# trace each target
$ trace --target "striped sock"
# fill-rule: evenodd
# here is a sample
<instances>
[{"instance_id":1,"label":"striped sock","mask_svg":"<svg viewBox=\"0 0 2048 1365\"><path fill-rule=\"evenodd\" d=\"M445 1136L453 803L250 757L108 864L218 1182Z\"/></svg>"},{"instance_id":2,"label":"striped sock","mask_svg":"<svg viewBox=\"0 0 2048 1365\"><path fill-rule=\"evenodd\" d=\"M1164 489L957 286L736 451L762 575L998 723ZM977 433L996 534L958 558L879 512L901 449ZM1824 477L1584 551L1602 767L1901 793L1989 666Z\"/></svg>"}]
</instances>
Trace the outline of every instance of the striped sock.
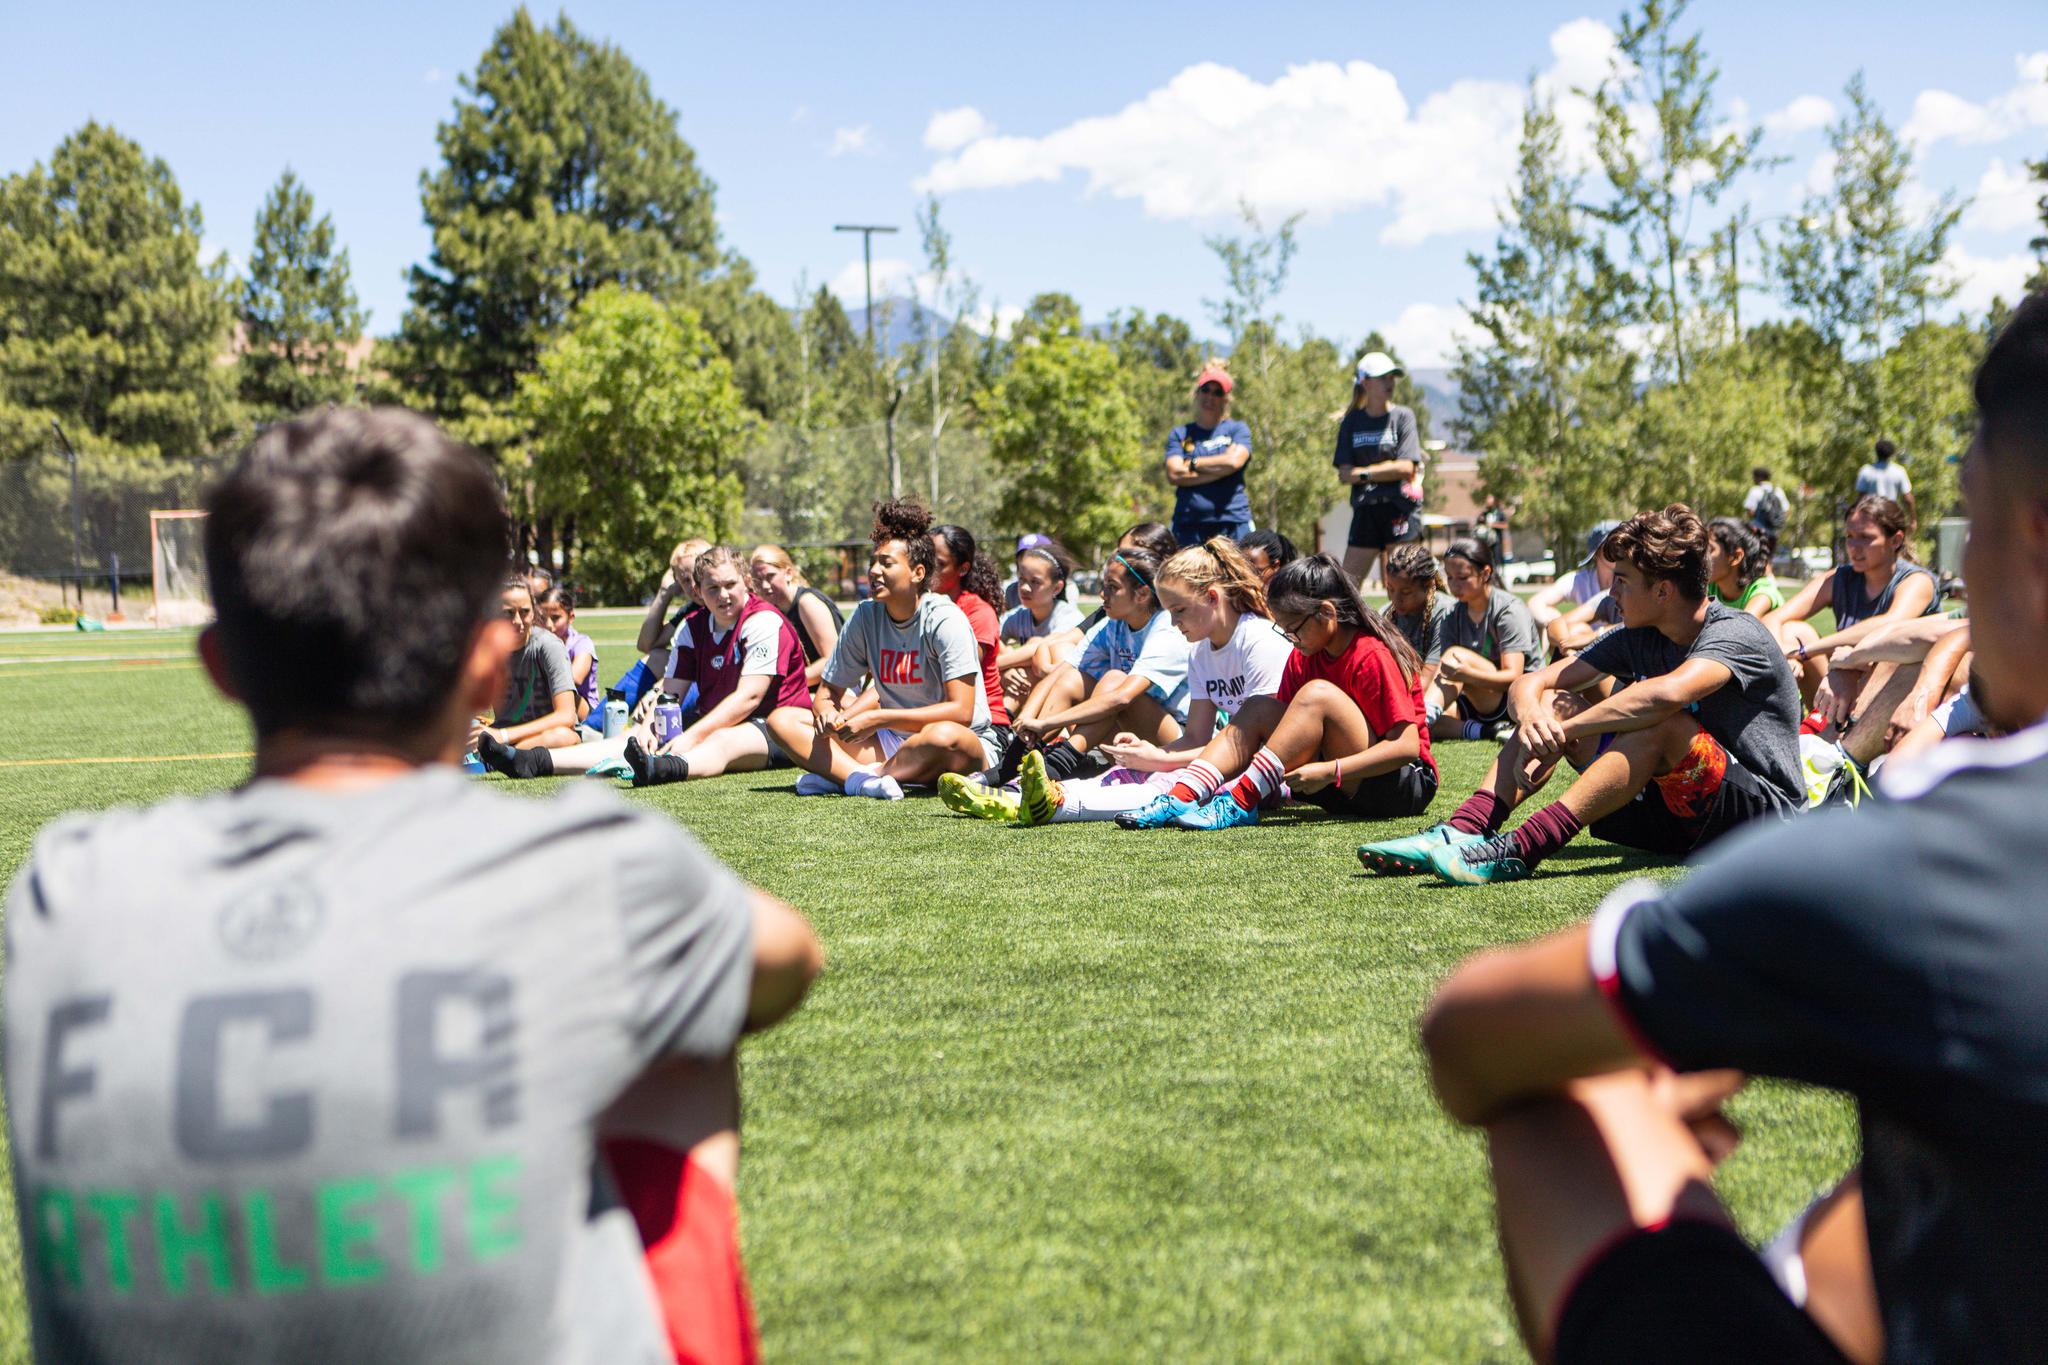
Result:
<instances>
[{"instance_id":1,"label":"striped sock","mask_svg":"<svg viewBox=\"0 0 2048 1365\"><path fill-rule=\"evenodd\" d=\"M1174 774L1170 794L1180 800L1199 805L1210 799L1223 786L1223 778L1219 769L1204 760L1196 759Z\"/></svg>"},{"instance_id":2,"label":"striped sock","mask_svg":"<svg viewBox=\"0 0 2048 1365\"><path fill-rule=\"evenodd\" d=\"M1256 809L1260 801L1276 789L1284 779L1285 767L1269 748L1260 748L1243 775L1230 787L1230 795L1245 810Z\"/></svg>"}]
</instances>

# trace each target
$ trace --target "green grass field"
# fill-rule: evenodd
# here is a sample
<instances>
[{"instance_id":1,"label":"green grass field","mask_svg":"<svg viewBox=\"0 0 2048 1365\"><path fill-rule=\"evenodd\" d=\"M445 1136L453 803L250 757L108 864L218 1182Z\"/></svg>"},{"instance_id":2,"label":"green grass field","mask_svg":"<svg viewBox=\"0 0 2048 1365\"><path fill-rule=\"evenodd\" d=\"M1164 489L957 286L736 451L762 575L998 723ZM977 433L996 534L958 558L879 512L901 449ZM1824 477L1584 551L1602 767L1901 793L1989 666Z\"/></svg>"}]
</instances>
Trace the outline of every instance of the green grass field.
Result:
<instances>
[{"instance_id":1,"label":"green grass field","mask_svg":"<svg viewBox=\"0 0 2048 1365\"><path fill-rule=\"evenodd\" d=\"M1426 1084L1413 1024L1432 987L1463 954L1582 918L1621 879L1675 870L1590 840L1577 843L1526 884L1469 890L1362 876L1351 849L1364 839L1408 829L1284 813L1255 828L1213 835L1129 834L1105 824L1014 830L954 819L935 801L799 800L787 772L738 776L629 796L682 822L743 875L808 912L831 954L828 972L792 1022L743 1046L747 1119L741 1189L746 1253L766 1350L772 1359L1303 1359L1467 1361L1520 1359L1497 1266L1480 1142L1439 1115ZM247 726L207 685L185 633L0 636L0 882L11 881L40 825L58 814L226 787L246 774ZM1752 1236L1765 1235L1854 1159L1849 1107L1822 1093L1758 1084L1736 1103L1748 1140L1723 1170L1722 1189ZM0 1230L0 1361L28 1359L12 1204ZM1443 744L1440 817L1480 778L1492 746ZM585 616L610 678L628 659L635 615ZM543 800L559 782L505 786Z\"/></svg>"}]
</instances>

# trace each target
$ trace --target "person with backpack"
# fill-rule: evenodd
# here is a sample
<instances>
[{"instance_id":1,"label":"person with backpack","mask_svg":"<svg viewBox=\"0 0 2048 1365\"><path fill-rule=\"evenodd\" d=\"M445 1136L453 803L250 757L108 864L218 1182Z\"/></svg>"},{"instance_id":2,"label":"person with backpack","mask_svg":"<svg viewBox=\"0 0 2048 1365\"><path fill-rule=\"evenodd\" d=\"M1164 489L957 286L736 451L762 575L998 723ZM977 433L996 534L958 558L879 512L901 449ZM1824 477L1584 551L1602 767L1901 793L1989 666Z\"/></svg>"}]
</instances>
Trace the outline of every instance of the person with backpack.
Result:
<instances>
[{"instance_id":1,"label":"person with backpack","mask_svg":"<svg viewBox=\"0 0 2048 1365\"><path fill-rule=\"evenodd\" d=\"M1753 486L1744 498L1744 509L1750 528L1762 543L1766 570L1770 559L1774 557L1777 545L1789 508L1787 498L1771 481L1770 468L1759 465L1752 469Z\"/></svg>"}]
</instances>

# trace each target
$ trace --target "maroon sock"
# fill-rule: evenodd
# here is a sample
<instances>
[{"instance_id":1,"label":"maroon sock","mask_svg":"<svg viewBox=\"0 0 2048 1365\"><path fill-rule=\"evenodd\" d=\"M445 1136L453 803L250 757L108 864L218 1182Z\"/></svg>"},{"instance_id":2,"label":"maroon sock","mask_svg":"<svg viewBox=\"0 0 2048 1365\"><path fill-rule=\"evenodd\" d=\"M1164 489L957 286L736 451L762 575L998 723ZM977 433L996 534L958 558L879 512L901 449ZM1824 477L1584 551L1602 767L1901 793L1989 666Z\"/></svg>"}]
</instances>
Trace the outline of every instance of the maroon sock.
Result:
<instances>
[{"instance_id":1,"label":"maroon sock","mask_svg":"<svg viewBox=\"0 0 2048 1365\"><path fill-rule=\"evenodd\" d=\"M1510 807L1491 791L1482 789L1466 799L1453 813L1445 823L1451 828L1463 832L1484 835L1494 834L1510 812Z\"/></svg>"},{"instance_id":2,"label":"maroon sock","mask_svg":"<svg viewBox=\"0 0 2048 1365\"><path fill-rule=\"evenodd\" d=\"M1517 854L1531 870L1545 858L1562 847L1582 829L1581 821L1562 801L1556 801L1545 806L1526 819L1511 835Z\"/></svg>"}]
</instances>

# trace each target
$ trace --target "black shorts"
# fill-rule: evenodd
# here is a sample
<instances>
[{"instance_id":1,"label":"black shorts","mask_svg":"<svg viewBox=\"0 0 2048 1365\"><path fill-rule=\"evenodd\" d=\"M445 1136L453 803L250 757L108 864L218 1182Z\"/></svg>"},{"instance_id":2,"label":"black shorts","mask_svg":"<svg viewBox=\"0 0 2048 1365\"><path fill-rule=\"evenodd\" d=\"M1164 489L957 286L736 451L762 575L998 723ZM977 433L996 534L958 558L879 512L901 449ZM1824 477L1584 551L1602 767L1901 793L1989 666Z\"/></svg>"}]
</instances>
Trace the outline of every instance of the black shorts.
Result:
<instances>
[{"instance_id":1,"label":"black shorts","mask_svg":"<svg viewBox=\"0 0 2048 1365\"><path fill-rule=\"evenodd\" d=\"M1462 720L1487 724L1510 719L1506 690L1503 691L1497 705L1489 712L1483 712L1461 691L1454 703L1457 716Z\"/></svg>"},{"instance_id":2,"label":"black shorts","mask_svg":"<svg viewBox=\"0 0 2048 1365\"><path fill-rule=\"evenodd\" d=\"M1767 817L1785 818L1796 810L1770 786L1747 769L1704 730L1697 732L1688 762L1672 774L1654 779L1620 810L1591 824L1590 832L1600 840L1665 855L1684 857L1748 822Z\"/></svg>"},{"instance_id":3,"label":"black shorts","mask_svg":"<svg viewBox=\"0 0 2048 1365\"><path fill-rule=\"evenodd\" d=\"M1421 518L1418 510L1401 501L1389 502L1354 503L1347 544L1356 548L1378 548L1417 541L1421 538Z\"/></svg>"},{"instance_id":4,"label":"black shorts","mask_svg":"<svg viewBox=\"0 0 2048 1365\"><path fill-rule=\"evenodd\" d=\"M1656 1361L1661 1365L1748 1361L1787 1365L1847 1365L1844 1357L1814 1321L1785 1295L1753 1250L1731 1229L1705 1221L1688 1220L1628 1234L1593 1259L1566 1297L1558 1324L1555 1359L1561 1365Z\"/></svg>"},{"instance_id":5,"label":"black shorts","mask_svg":"<svg viewBox=\"0 0 2048 1365\"><path fill-rule=\"evenodd\" d=\"M1405 764L1395 770L1365 778L1348 794L1334 784L1301 798L1341 817L1369 819L1419 816L1432 802L1438 789L1438 773L1427 764L1417 761Z\"/></svg>"}]
</instances>

